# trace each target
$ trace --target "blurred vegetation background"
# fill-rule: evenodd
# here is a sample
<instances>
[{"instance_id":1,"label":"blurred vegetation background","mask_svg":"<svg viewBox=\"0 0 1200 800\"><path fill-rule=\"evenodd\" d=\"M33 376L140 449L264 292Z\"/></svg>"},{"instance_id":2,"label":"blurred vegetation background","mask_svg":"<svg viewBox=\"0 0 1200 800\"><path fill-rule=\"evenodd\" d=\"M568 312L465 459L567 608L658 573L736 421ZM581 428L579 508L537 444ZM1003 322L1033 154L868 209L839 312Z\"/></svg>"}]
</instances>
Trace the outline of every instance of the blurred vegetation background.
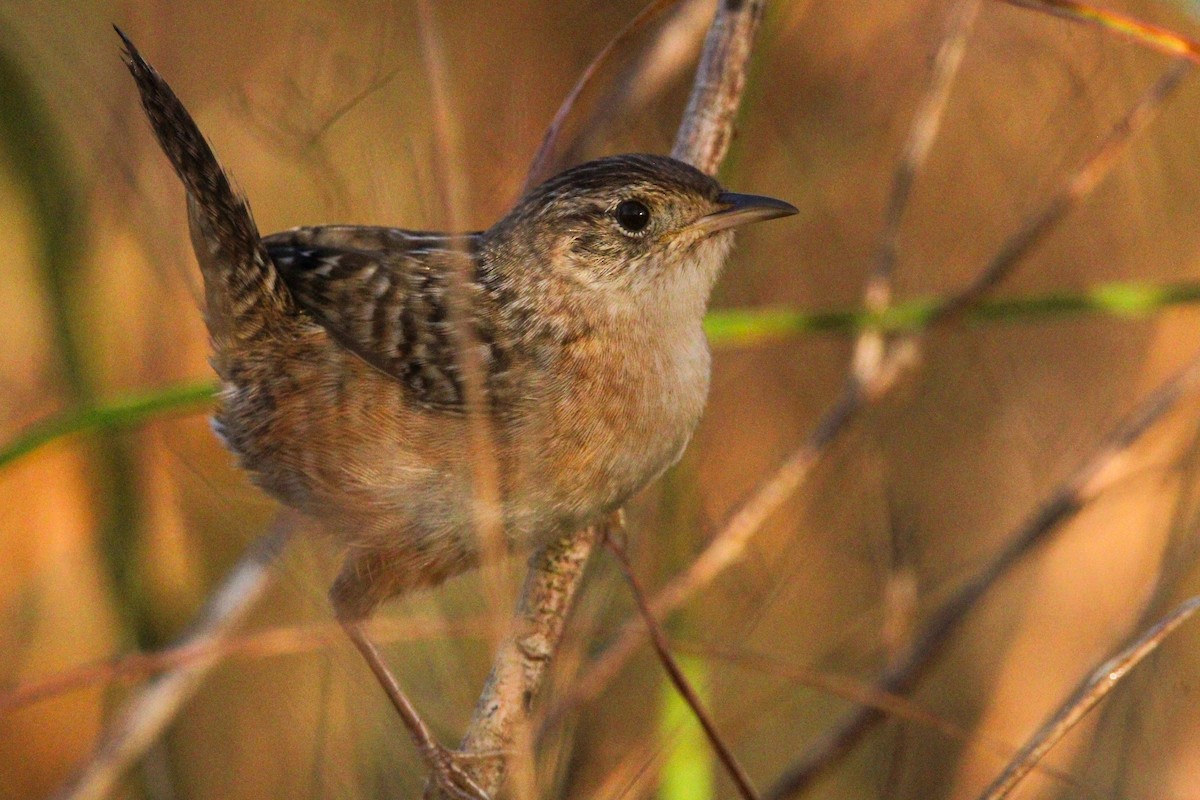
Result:
<instances>
[{"instance_id":1,"label":"blurred vegetation background","mask_svg":"<svg viewBox=\"0 0 1200 800\"><path fill-rule=\"evenodd\" d=\"M261 230L337 221L441 229L430 93L414 9L407 2L3 2L0 6L0 368L0 443L36 421L97 399L211 379L181 189L148 132L109 24L119 23L180 94L251 201ZM794 678L801 668L868 679L930 610L1085 456L1112 422L1200 346L1198 311L1184 307L1134 319L1095 316L957 325L934 334L913 377L855 422L794 499L754 539L748 555L668 625L729 740L758 785L767 787L847 703ZM1141 625L1200 588L1195 399L1188 400L1129 455L1137 465L983 601L914 696L943 726L891 719L811 793L814 797L973 798L1070 687ZM134 429L60 440L0 470L0 692L88 663L167 645L277 509L244 479L210 433L201 403ZM728 187L791 200L800 216L745 232L714 299L714 308L857 307L906 129L944 30L945 1L796 0L769 4L736 140L721 177ZM989 1L978 18L933 156L919 177L899 243L899 295L944 295L967 281L1166 67L1164 57L1107 32ZM217 670L120 791L127 798L418 797L422 775L408 741L367 673L346 646L314 639L298 653L232 657ZM717 350L709 411L682 463L631 508L631 550L641 580L655 588L683 567L735 508L803 437L835 396L851 347L846 335L812 334ZM437 3L457 138L454 164L469 190L461 218L485 228L515 200L546 124L586 64L641 7L634 0ZM1001 289L1015 297L1118 280L1181 281L1200 274L1200 82L1193 76L1102 185ZM1200 627L1184 627L1061 745L1019 796L1196 799L1200 778ZM668 692L652 653L645 649L603 695L545 733L538 751L544 797L728 798L732 791ZM669 151L711 4L697 0L643 33L580 101L560 155L563 162L619 151ZM475 624L487 615L476 575L388 607L391 618L459 623L387 649L399 673L448 744L461 733L491 658ZM135 681L98 680L0 714L0 798L44 798L72 774ZM319 540L288 549L282 582L252 616L251 632L330 620L324 594L336 559ZM633 611L617 569L599 556L554 671L557 692ZM1112 1L1106 4L1194 36L1200 29L1181 3Z\"/></svg>"}]
</instances>

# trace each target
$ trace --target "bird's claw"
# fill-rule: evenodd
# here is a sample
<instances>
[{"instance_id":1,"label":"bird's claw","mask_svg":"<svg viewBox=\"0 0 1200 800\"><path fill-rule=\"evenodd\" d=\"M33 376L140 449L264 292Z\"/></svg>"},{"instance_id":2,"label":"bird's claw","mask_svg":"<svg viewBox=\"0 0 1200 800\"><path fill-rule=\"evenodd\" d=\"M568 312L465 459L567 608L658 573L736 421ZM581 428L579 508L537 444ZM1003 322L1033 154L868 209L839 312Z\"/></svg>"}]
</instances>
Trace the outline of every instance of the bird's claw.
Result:
<instances>
[{"instance_id":1,"label":"bird's claw","mask_svg":"<svg viewBox=\"0 0 1200 800\"><path fill-rule=\"evenodd\" d=\"M424 754L432 772L424 794L427 800L450 798L454 800L492 800L489 796L460 764L464 761L471 760L471 756L453 751L439 744L436 744Z\"/></svg>"}]
</instances>

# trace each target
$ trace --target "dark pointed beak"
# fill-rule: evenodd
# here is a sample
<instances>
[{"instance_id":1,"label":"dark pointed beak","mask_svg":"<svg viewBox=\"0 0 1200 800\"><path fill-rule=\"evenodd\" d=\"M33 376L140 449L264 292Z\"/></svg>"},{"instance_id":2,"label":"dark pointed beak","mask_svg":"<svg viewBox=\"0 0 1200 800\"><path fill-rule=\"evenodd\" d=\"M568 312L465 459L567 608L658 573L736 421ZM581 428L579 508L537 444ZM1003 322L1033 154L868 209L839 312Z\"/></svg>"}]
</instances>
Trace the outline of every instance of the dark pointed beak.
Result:
<instances>
[{"instance_id":1,"label":"dark pointed beak","mask_svg":"<svg viewBox=\"0 0 1200 800\"><path fill-rule=\"evenodd\" d=\"M740 225L792 215L798 213L798 209L786 202L770 197L729 192L721 192L716 201L723 207L717 211L701 217L692 224L692 229L702 231L706 234L710 234Z\"/></svg>"}]
</instances>

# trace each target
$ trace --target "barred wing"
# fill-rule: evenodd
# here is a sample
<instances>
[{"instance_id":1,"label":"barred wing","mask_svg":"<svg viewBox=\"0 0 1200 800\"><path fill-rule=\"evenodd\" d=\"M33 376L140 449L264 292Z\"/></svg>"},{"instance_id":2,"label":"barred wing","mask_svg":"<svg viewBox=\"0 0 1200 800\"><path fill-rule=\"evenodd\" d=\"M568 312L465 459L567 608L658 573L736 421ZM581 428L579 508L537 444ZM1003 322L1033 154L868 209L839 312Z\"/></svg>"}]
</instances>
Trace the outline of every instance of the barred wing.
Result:
<instances>
[{"instance_id":1,"label":"barred wing","mask_svg":"<svg viewBox=\"0 0 1200 800\"><path fill-rule=\"evenodd\" d=\"M392 228L357 226L323 226L288 230L265 238L266 249L299 306L325 328L338 343L374 367L403 383L421 405L448 410L461 410L465 402L456 341L450 317L448 291L455 274L474 278L479 236L474 234L453 237L440 234L416 233ZM487 345L494 345L489 331L475 318L476 333Z\"/></svg>"}]
</instances>

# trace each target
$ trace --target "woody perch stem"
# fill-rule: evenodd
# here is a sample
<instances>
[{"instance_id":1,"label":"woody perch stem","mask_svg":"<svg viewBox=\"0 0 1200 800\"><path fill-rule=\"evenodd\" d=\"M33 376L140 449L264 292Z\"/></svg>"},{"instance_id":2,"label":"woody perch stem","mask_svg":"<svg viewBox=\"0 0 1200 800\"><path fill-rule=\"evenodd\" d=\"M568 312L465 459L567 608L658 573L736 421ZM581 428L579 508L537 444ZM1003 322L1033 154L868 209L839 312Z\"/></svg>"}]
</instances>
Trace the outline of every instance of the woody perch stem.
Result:
<instances>
[{"instance_id":1,"label":"woody perch stem","mask_svg":"<svg viewBox=\"0 0 1200 800\"><path fill-rule=\"evenodd\" d=\"M727 152L734 133L734 121L744 91L750 54L765 5L764 0L721 0L712 24L709 29L691 95L673 147L672 156L688 163L709 174L715 174Z\"/></svg>"},{"instance_id":2,"label":"woody perch stem","mask_svg":"<svg viewBox=\"0 0 1200 800\"><path fill-rule=\"evenodd\" d=\"M594 527L563 538L535 555L518 605L512 633L503 641L460 748L462 754L473 757L465 765L480 787L494 796L503 784L521 722L527 720L528 709L543 683L547 668L561 638L564 622L598 538ZM733 125L745 85L749 57L765 4L762 0L721 0L707 35L690 98L671 155L713 175L727 153L733 134ZM427 797L443 797L432 786L427 792ZM518 755L529 752L527 748L517 748Z\"/></svg>"},{"instance_id":3,"label":"woody perch stem","mask_svg":"<svg viewBox=\"0 0 1200 800\"><path fill-rule=\"evenodd\" d=\"M530 703L544 679L547 667L561 639L566 618L598 537L598 528L594 526L577 533L565 536L535 554L530 561L530 567L516 611L512 634L502 642L459 751L479 758L468 766L475 781L490 794L496 793L503 782L508 758L520 724L526 719Z\"/></svg>"}]
</instances>

